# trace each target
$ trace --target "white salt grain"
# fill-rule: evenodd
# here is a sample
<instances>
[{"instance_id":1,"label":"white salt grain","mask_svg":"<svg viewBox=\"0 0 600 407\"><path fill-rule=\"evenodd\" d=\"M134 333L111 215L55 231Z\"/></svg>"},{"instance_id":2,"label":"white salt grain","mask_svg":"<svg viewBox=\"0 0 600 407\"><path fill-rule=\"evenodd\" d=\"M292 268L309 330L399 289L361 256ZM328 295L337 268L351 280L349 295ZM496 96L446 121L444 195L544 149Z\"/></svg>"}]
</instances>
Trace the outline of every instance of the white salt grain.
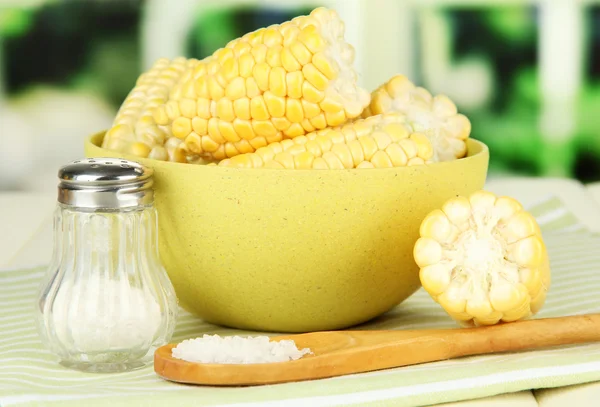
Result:
<instances>
[{"instance_id":1,"label":"white salt grain","mask_svg":"<svg viewBox=\"0 0 600 407\"><path fill-rule=\"evenodd\" d=\"M247 337L234 336L230 337L221 337L217 335L205 335L201 337L185 340L172 349L172 357L179 359L199 363L232 364L247 364L280 362L300 359L303 355L313 353L307 348L299 350L293 340L270 341L269 337L265 336Z\"/></svg>"}]
</instances>

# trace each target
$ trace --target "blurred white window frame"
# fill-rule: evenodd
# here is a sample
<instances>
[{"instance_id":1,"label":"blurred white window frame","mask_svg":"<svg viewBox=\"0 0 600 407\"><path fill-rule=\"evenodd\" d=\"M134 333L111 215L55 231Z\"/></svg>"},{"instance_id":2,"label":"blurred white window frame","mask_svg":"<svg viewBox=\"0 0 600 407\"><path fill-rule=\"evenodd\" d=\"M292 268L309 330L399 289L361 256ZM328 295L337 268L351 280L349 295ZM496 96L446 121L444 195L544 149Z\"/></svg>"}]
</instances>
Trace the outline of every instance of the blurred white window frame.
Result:
<instances>
[{"instance_id":1,"label":"blurred white window frame","mask_svg":"<svg viewBox=\"0 0 600 407\"><path fill-rule=\"evenodd\" d=\"M462 79L467 76L473 92L470 97L473 103L484 100L491 81L477 66L468 66L465 74L464 67L454 67L450 61L448 31L437 7L444 6L465 6L492 7L502 5L539 5L541 20L539 28L539 64L542 111L540 115L540 129L546 138L554 142L560 142L573 133L575 122L575 101L582 82L584 40L583 35L584 28L583 13L585 5L600 4L600 0L327 0L321 1L294 0L146 0L141 34L143 66L146 70L159 57L173 58L184 54L185 39L197 13L202 7L248 5L283 8L292 6L320 4L337 10L346 24L346 38L356 49L356 67L361 85L371 90L395 73L402 73L415 80L416 53L413 28L415 15L419 16L420 57L419 62L421 77L432 91L456 92L456 88L463 88ZM2 0L2 7L38 7L53 0ZM0 69L0 104L3 99L2 84L4 79ZM428 42L443 45L434 49L427 47ZM446 84L456 84L454 88Z\"/></svg>"},{"instance_id":2,"label":"blurred white window frame","mask_svg":"<svg viewBox=\"0 0 600 407\"><path fill-rule=\"evenodd\" d=\"M204 8L221 7L226 8L243 5L282 9L300 6L315 6L322 5L336 10L345 23L346 29L345 39L354 46L356 53L355 65L361 85L371 89L379 85L380 78L391 76L400 71L412 77L413 56L412 25L410 9L411 4L402 0L234 0L177 0L176 4L162 0L148 0L146 4L142 35L143 65L145 69L149 68L155 60L162 57L173 58L185 54L185 39L199 12Z\"/></svg>"},{"instance_id":3,"label":"blurred white window frame","mask_svg":"<svg viewBox=\"0 0 600 407\"><path fill-rule=\"evenodd\" d=\"M327 1L223 0L218 1L178 0L176 6L163 0L149 0L147 5L143 35L144 67L149 67L153 61L161 57L172 58L184 54L184 39L200 8L215 6L229 7L242 4L277 8L319 4L336 9L346 24L346 38L356 49L356 67L361 85L373 89L394 74L402 73L415 80L416 53L413 28L415 15L419 17L419 62L421 78L432 91L451 94L459 105L467 107L482 105L489 97L493 82L485 61L471 61L456 65L451 62L449 29L447 20L441 16L440 6L465 6L492 7L506 5L536 5L540 6L539 53L540 87L543 107L540 116L540 130L549 141L562 142L573 133L575 122L575 100L582 81L583 33L583 9L586 4L600 3L598 0L331 0Z\"/></svg>"}]
</instances>

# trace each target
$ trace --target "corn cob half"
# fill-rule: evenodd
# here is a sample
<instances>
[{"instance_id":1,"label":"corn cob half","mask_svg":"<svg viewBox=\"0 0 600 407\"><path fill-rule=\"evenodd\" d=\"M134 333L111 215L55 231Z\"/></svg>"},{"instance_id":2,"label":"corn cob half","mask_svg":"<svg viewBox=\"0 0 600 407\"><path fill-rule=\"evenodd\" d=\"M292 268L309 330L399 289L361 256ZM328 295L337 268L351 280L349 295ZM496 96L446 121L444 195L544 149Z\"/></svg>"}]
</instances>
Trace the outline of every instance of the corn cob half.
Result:
<instances>
[{"instance_id":1,"label":"corn cob half","mask_svg":"<svg viewBox=\"0 0 600 407\"><path fill-rule=\"evenodd\" d=\"M422 132L432 140L435 152L434 161L446 161L464 157L467 153L465 141L471 133L471 123L467 117L458 113L456 105L445 95L432 96L430 92L422 87L416 87L405 75L396 75L372 92L370 105L364 111L362 116L366 117L376 114L395 112L402 114L411 126L413 131Z\"/></svg>"},{"instance_id":2,"label":"corn cob half","mask_svg":"<svg viewBox=\"0 0 600 407\"><path fill-rule=\"evenodd\" d=\"M139 77L134 87L120 107L117 113L111 128L107 131L103 140L102 147L112 150L134 155L139 157L180 162L186 162L186 153L180 140L172 136L170 128L157 125L153 118L153 110L167 101L171 89L192 66L196 65L197 61L193 59L179 58L172 60L163 58L156 61L150 69Z\"/></svg>"},{"instance_id":3,"label":"corn cob half","mask_svg":"<svg viewBox=\"0 0 600 407\"><path fill-rule=\"evenodd\" d=\"M334 169L399 167L423 164L428 163L433 155L431 143L425 136L419 133L411 133L400 116L392 114L374 116L333 128L328 128L297 137L276 142L260 148L256 152L238 155L221 161L218 165L226 167L304 169Z\"/></svg>"},{"instance_id":4,"label":"corn cob half","mask_svg":"<svg viewBox=\"0 0 600 407\"><path fill-rule=\"evenodd\" d=\"M294 138L316 130L340 125L359 116L370 101L370 93L357 85L357 76L353 68L354 48L344 40L344 24L335 11L320 7L314 10L307 16L300 16L282 24L259 29L232 41L209 57L199 62L171 91L169 101L155 110L154 118L157 124L170 127L173 135L183 141L190 153L212 160L220 160L240 154L252 152L259 148L286 138Z\"/></svg>"},{"instance_id":5,"label":"corn cob half","mask_svg":"<svg viewBox=\"0 0 600 407\"><path fill-rule=\"evenodd\" d=\"M441 209L437 209L428 214L421 224L420 237L414 246L414 258L420 269L420 279L423 287L448 314L462 325L491 325L501 321L508 322L526 318L537 313L543 305L551 282L549 260L539 227L534 217L523 209L520 203L510 197L498 197L489 192L479 191L468 197L455 197L446 202Z\"/></svg>"}]
</instances>

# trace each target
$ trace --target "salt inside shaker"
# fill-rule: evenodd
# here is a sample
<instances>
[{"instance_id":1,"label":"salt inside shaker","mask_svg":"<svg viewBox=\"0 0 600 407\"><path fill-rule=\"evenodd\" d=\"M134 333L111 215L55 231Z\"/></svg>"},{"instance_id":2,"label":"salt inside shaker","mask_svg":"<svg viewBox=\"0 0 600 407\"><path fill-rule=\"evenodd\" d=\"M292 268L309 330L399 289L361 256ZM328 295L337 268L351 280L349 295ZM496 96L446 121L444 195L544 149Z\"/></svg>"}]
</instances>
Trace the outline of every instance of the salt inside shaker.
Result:
<instances>
[{"instance_id":1,"label":"salt inside shaker","mask_svg":"<svg viewBox=\"0 0 600 407\"><path fill-rule=\"evenodd\" d=\"M177 300L173 287L159 259L157 213L153 205L152 170L132 161L106 158L75 160L59 170L58 202L54 215L54 244L52 261L42 282L35 307L39 334L46 346L59 357L62 365L79 370L91 372L110 372L130 370L144 366L151 361L156 348L167 343L173 334L178 311Z\"/></svg>"}]
</instances>

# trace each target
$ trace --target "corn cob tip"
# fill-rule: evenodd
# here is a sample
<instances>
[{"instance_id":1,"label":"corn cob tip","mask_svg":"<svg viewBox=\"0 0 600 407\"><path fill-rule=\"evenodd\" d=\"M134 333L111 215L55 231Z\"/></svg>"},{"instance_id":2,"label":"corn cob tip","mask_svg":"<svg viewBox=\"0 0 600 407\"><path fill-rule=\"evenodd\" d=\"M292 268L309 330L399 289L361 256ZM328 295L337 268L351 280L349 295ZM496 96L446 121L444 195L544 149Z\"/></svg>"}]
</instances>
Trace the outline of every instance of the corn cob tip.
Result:
<instances>
[{"instance_id":1,"label":"corn cob tip","mask_svg":"<svg viewBox=\"0 0 600 407\"><path fill-rule=\"evenodd\" d=\"M319 31L326 43L323 53L327 61L322 61L317 53L316 62L313 55L313 62L323 73L332 68L338 68L337 76L333 72L328 76L331 80L330 85L326 92L326 98L331 98L346 106L346 115L348 119L358 118L371 101L370 92L357 85L357 75L353 67L355 60L355 48L345 40L345 25L335 10L319 7L311 12L310 16L320 21Z\"/></svg>"},{"instance_id":2,"label":"corn cob tip","mask_svg":"<svg viewBox=\"0 0 600 407\"><path fill-rule=\"evenodd\" d=\"M509 322L530 317L538 312L543 305L550 285L550 270L548 256L539 227L534 217L522 208L520 203L509 197L499 197L487 191L478 191L468 197L458 197L448 200L442 207L431 212L425 217L420 226L420 236L414 247L414 258L420 269L420 279L423 287L448 314L462 325L491 325L500 322Z\"/></svg>"},{"instance_id":3,"label":"corn cob tip","mask_svg":"<svg viewBox=\"0 0 600 407\"><path fill-rule=\"evenodd\" d=\"M434 146L435 154L434 161L447 161L464 157L467 153L465 140L471 135L471 123L465 115L458 113L457 108L453 101L445 95L439 95L433 96L426 88L416 86L404 75L399 74L393 77L373 91L369 107L364 110L362 116L367 117L371 115L392 112L396 112L403 115L414 131L422 132L430 138Z\"/></svg>"}]
</instances>

